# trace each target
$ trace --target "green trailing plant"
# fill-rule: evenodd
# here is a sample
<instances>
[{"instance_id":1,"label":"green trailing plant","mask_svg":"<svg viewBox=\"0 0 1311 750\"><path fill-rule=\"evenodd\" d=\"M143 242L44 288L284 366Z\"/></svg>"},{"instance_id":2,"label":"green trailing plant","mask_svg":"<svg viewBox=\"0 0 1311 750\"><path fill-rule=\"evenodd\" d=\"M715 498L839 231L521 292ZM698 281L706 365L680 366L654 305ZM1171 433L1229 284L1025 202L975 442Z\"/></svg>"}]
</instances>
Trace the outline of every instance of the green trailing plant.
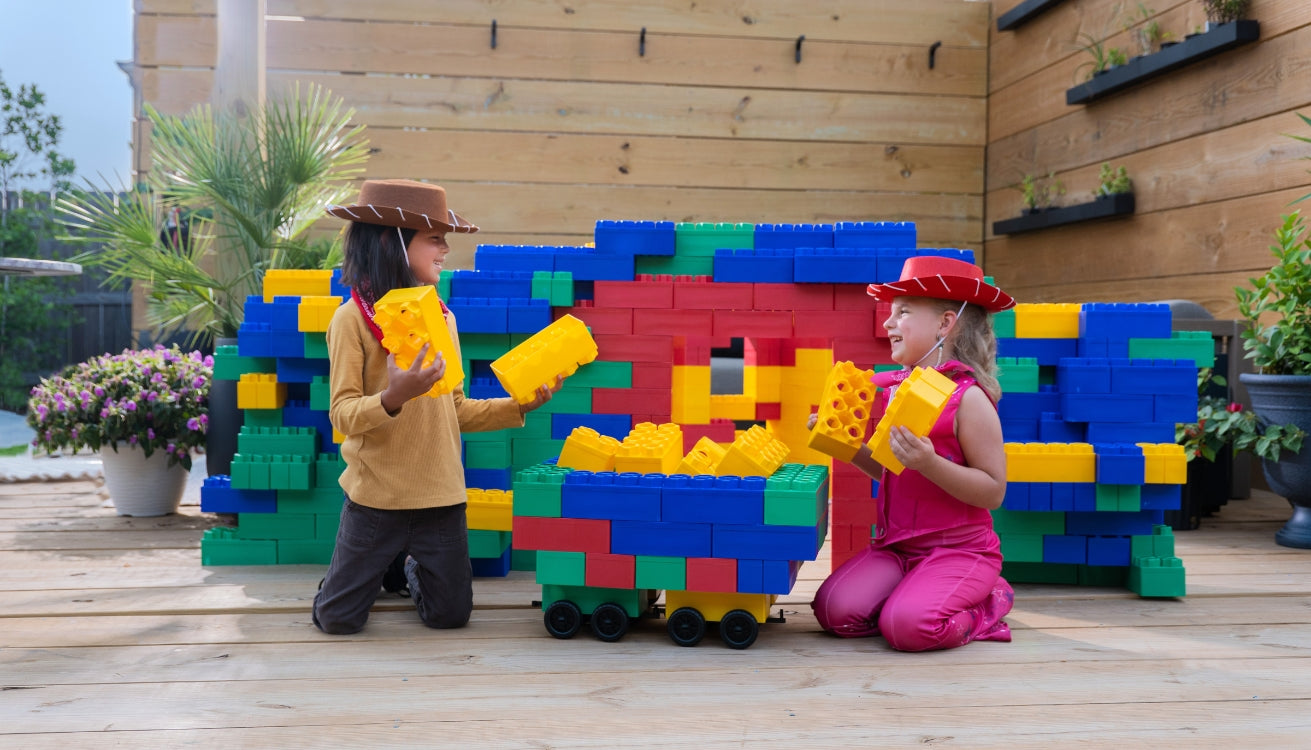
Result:
<instances>
[{"instance_id":1,"label":"green trailing plant","mask_svg":"<svg viewBox=\"0 0 1311 750\"><path fill-rule=\"evenodd\" d=\"M1063 182L1055 177L1055 172L1050 172L1046 178L1038 178L1031 174L1024 174L1019 182L1012 186L1020 191L1022 196L1022 205L1025 210L1031 212L1044 210L1053 206L1056 198L1065 194L1065 188Z\"/></svg>"},{"instance_id":2,"label":"green trailing plant","mask_svg":"<svg viewBox=\"0 0 1311 750\"><path fill-rule=\"evenodd\" d=\"M1242 333L1246 355L1261 374L1311 375L1311 241L1306 240L1306 227L1298 211L1283 217L1283 224L1275 233L1275 243L1269 247L1276 260L1265 273L1249 280L1250 287L1234 287L1239 313L1247 324Z\"/></svg>"},{"instance_id":3,"label":"green trailing plant","mask_svg":"<svg viewBox=\"0 0 1311 750\"><path fill-rule=\"evenodd\" d=\"M1206 16L1209 22L1215 24L1224 24L1245 18L1250 6L1250 0L1201 0L1205 10Z\"/></svg>"},{"instance_id":4,"label":"green trailing plant","mask_svg":"<svg viewBox=\"0 0 1311 750\"><path fill-rule=\"evenodd\" d=\"M1102 39L1085 32L1080 32L1076 37L1076 46L1078 50L1089 55L1092 59L1083 63L1076 68L1075 74L1077 79L1080 73L1084 73L1083 80L1090 80L1098 73L1106 70L1109 65L1108 51Z\"/></svg>"},{"instance_id":5,"label":"green trailing plant","mask_svg":"<svg viewBox=\"0 0 1311 750\"><path fill-rule=\"evenodd\" d=\"M1113 169L1109 162L1105 162L1100 166L1099 177L1100 184L1095 193L1096 198L1132 192L1132 182L1127 173L1127 168L1123 165Z\"/></svg>"},{"instance_id":6,"label":"green trailing plant","mask_svg":"<svg viewBox=\"0 0 1311 750\"><path fill-rule=\"evenodd\" d=\"M311 84L302 97L299 86L286 98L275 99L244 117L200 107L183 117L164 115L148 106L144 110L151 123L154 166L144 184L117 200L112 192L86 191L60 201L59 208L72 240L104 245L74 258L78 262L107 269L110 283L141 282L147 287L147 317L165 334L190 329L189 345L206 344L213 338L236 336L247 296L260 293L265 270L288 268L330 268L340 263L340 237L311 239L306 232L328 204L344 202L353 189L351 180L361 175L368 151L362 126L350 126L354 113L323 88Z\"/></svg>"},{"instance_id":7,"label":"green trailing plant","mask_svg":"<svg viewBox=\"0 0 1311 750\"><path fill-rule=\"evenodd\" d=\"M1128 57L1126 52L1120 48L1117 47L1107 50L1107 68L1125 65L1128 61Z\"/></svg>"},{"instance_id":8,"label":"green trailing plant","mask_svg":"<svg viewBox=\"0 0 1311 750\"><path fill-rule=\"evenodd\" d=\"M1191 461L1199 457L1214 462L1227 445L1232 453L1246 450L1263 459L1277 461L1283 451L1299 453L1306 433L1293 424L1271 424L1240 404L1212 394L1228 385L1226 379L1213 373L1210 368L1202 368L1198 376L1198 422L1176 425L1176 441L1184 447L1187 460Z\"/></svg>"}]
</instances>

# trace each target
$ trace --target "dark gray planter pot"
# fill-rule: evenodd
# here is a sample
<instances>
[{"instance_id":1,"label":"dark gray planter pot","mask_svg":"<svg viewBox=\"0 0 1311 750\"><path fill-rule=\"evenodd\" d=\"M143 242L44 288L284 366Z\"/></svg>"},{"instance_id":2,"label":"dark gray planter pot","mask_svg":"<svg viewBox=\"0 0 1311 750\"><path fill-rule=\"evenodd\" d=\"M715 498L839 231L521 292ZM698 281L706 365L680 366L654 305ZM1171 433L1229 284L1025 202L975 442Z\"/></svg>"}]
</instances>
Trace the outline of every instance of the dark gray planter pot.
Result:
<instances>
[{"instance_id":1,"label":"dark gray planter pot","mask_svg":"<svg viewBox=\"0 0 1311 750\"><path fill-rule=\"evenodd\" d=\"M1276 542L1282 546L1311 549L1311 440L1295 455L1283 454L1278 462L1262 461L1265 477L1272 491L1288 499L1294 510L1294 515L1276 535ZM1255 412L1264 419L1277 424L1294 424L1311 434L1311 375L1269 375L1245 373L1240 375L1240 381L1246 386Z\"/></svg>"},{"instance_id":2,"label":"dark gray planter pot","mask_svg":"<svg viewBox=\"0 0 1311 750\"><path fill-rule=\"evenodd\" d=\"M237 449L237 438L245 416L237 405L237 381L227 380L212 380L209 395L209 420L206 437L206 469L210 476L229 475L233 457ZM215 346L237 345L237 338L220 338L215 341Z\"/></svg>"}]
</instances>

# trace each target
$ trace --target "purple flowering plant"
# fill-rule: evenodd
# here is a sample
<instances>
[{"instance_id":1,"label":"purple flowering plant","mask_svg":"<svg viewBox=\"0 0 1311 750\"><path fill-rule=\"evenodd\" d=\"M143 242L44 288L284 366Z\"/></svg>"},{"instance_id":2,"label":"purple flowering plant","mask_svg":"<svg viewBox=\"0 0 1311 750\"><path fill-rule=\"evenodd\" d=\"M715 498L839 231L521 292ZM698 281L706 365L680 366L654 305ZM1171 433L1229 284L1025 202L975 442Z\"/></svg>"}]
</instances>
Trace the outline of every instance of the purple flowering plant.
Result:
<instances>
[{"instance_id":1,"label":"purple flowering plant","mask_svg":"<svg viewBox=\"0 0 1311 750\"><path fill-rule=\"evenodd\" d=\"M43 380L31 390L26 422L37 432L32 446L49 454L66 448L71 450L131 447L140 448L148 458L156 451L166 451L170 466L179 463L190 471L192 451L204 445L208 424L208 395L213 372L213 358L194 351L183 354L176 345L97 356Z\"/></svg>"}]
</instances>

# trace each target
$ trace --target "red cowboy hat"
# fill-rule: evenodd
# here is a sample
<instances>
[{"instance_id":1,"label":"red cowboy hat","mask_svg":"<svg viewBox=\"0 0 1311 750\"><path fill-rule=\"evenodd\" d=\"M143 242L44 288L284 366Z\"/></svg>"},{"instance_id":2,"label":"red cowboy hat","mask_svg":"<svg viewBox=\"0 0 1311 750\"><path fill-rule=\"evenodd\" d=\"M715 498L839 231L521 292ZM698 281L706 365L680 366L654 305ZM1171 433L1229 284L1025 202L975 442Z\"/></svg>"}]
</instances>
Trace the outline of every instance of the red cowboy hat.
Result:
<instances>
[{"instance_id":1,"label":"red cowboy hat","mask_svg":"<svg viewBox=\"0 0 1311 750\"><path fill-rule=\"evenodd\" d=\"M410 180L368 180L363 183L357 203L347 206L329 205L326 210L328 214L351 221L417 230L438 229L449 232L472 233L480 229L446 207L446 191L442 187Z\"/></svg>"},{"instance_id":2,"label":"red cowboy hat","mask_svg":"<svg viewBox=\"0 0 1311 750\"><path fill-rule=\"evenodd\" d=\"M933 256L916 256L908 259L904 264L899 282L882 284L869 284L866 292L880 301L890 301L897 296L908 296L954 300L976 304L991 313L1009 309L1015 305L1014 298L997 287L984 283L982 270L974 264L955 259Z\"/></svg>"}]
</instances>

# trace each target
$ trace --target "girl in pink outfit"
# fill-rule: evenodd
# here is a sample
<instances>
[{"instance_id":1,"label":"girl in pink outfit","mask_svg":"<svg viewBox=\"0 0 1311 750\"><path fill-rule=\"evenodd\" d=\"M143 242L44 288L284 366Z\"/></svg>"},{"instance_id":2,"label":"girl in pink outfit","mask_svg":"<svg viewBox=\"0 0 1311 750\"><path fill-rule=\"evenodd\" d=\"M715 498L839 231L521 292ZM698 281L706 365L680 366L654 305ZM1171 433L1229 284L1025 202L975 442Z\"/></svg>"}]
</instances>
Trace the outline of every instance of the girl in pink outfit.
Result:
<instances>
[{"instance_id":1,"label":"girl in pink outfit","mask_svg":"<svg viewBox=\"0 0 1311 750\"><path fill-rule=\"evenodd\" d=\"M1001 394L995 374L996 343L988 313L1012 308L1014 298L984 282L981 270L969 262L935 257L918 257L907 260L899 282L868 286L870 296L893 303L890 317L883 323L890 337L892 359L907 369L874 376L882 406L915 366L933 367L957 383L948 405L928 435L920 438L901 426L890 430L890 448L905 468L899 475L880 467L864 444L851 464L880 481L877 499L877 524L870 545L843 564L821 585L812 604L818 622L825 631L844 637L882 635L894 649L909 651L955 648L974 640L1011 641L1009 628L1002 620L1013 605L1013 589L1000 575L1002 556L989 511L1001 506L1006 488L1006 467L1001 427L995 404Z\"/></svg>"}]
</instances>

